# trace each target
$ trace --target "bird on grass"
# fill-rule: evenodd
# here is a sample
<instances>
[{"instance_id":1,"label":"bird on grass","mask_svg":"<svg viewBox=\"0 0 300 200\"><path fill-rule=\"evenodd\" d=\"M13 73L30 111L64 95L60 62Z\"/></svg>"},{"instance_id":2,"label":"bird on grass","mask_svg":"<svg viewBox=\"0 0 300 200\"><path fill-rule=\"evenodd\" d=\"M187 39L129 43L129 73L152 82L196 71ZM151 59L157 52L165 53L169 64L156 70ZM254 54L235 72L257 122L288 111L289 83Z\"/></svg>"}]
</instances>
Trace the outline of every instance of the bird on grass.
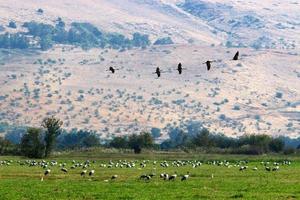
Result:
<instances>
[{"instance_id":1,"label":"bird on grass","mask_svg":"<svg viewBox=\"0 0 300 200\"><path fill-rule=\"evenodd\" d=\"M95 172L95 170L91 170L89 173L89 176L93 176Z\"/></svg>"},{"instance_id":2,"label":"bird on grass","mask_svg":"<svg viewBox=\"0 0 300 200\"><path fill-rule=\"evenodd\" d=\"M168 180L175 180L177 177L177 173L176 172L168 178L170 179Z\"/></svg>"},{"instance_id":3,"label":"bird on grass","mask_svg":"<svg viewBox=\"0 0 300 200\"><path fill-rule=\"evenodd\" d=\"M110 178L113 180L117 179L118 177L118 175L114 175Z\"/></svg>"},{"instance_id":4,"label":"bird on grass","mask_svg":"<svg viewBox=\"0 0 300 200\"><path fill-rule=\"evenodd\" d=\"M182 176L181 179L181 181L184 181L188 179L189 177L189 172L187 172L187 174Z\"/></svg>"},{"instance_id":5,"label":"bird on grass","mask_svg":"<svg viewBox=\"0 0 300 200\"><path fill-rule=\"evenodd\" d=\"M81 171L80 175L83 176L85 176L87 172L87 170L82 170L84 171Z\"/></svg>"},{"instance_id":6,"label":"bird on grass","mask_svg":"<svg viewBox=\"0 0 300 200\"><path fill-rule=\"evenodd\" d=\"M65 173L68 173L68 170L65 168L61 168L61 171Z\"/></svg>"},{"instance_id":7,"label":"bird on grass","mask_svg":"<svg viewBox=\"0 0 300 200\"><path fill-rule=\"evenodd\" d=\"M44 173L45 176L49 175L51 171L50 169L47 169Z\"/></svg>"}]
</instances>

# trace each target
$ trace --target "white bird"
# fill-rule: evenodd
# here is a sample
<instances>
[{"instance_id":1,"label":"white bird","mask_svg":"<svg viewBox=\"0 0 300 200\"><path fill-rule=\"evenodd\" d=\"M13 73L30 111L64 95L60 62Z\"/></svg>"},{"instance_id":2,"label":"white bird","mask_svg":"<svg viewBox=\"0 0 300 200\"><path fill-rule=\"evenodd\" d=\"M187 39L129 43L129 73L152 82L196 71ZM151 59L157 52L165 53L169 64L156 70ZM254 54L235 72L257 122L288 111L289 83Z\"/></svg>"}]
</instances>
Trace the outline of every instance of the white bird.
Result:
<instances>
[{"instance_id":1,"label":"white bird","mask_svg":"<svg viewBox=\"0 0 300 200\"><path fill-rule=\"evenodd\" d=\"M174 174L169 177L169 180L175 180L177 177L176 171L175 174Z\"/></svg>"},{"instance_id":2,"label":"white bird","mask_svg":"<svg viewBox=\"0 0 300 200\"><path fill-rule=\"evenodd\" d=\"M182 176L181 179L181 181L187 180L189 177L189 172L187 172L187 174Z\"/></svg>"},{"instance_id":3,"label":"white bird","mask_svg":"<svg viewBox=\"0 0 300 200\"><path fill-rule=\"evenodd\" d=\"M68 173L68 170L65 168L61 168L61 171L65 172L63 173Z\"/></svg>"},{"instance_id":4,"label":"white bird","mask_svg":"<svg viewBox=\"0 0 300 200\"><path fill-rule=\"evenodd\" d=\"M110 178L113 180L118 178L118 175L114 175Z\"/></svg>"},{"instance_id":5,"label":"white bird","mask_svg":"<svg viewBox=\"0 0 300 200\"><path fill-rule=\"evenodd\" d=\"M95 172L95 170L91 170L89 173L89 176L93 176Z\"/></svg>"},{"instance_id":6,"label":"white bird","mask_svg":"<svg viewBox=\"0 0 300 200\"><path fill-rule=\"evenodd\" d=\"M44 173L44 174L46 177L49 173L50 175L51 170L49 169L47 169Z\"/></svg>"},{"instance_id":7,"label":"white bird","mask_svg":"<svg viewBox=\"0 0 300 200\"><path fill-rule=\"evenodd\" d=\"M83 170L80 175L82 176L86 176L85 175L87 172L87 170Z\"/></svg>"}]
</instances>

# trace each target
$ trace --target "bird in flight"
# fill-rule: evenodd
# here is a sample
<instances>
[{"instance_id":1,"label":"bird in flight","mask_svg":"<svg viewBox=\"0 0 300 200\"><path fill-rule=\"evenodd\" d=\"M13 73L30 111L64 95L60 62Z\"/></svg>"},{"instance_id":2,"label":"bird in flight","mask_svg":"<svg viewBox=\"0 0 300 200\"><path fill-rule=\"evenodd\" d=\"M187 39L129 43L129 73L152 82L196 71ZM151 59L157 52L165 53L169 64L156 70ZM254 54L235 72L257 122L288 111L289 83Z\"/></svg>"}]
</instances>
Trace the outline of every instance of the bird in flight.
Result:
<instances>
[{"instance_id":1,"label":"bird in flight","mask_svg":"<svg viewBox=\"0 0 300 200\"><path fill-rule=\"evenodd\" d=\"M177 72L178 70L179 74L182 74L182 69L183 71L182 65L183 64L179 63L177 68Z\"/></svg>"},{"instance_id":2,"label":"bird in flight","mask_svg":"<svg viewBox=\"0 0 300 200\"><path fill-rule=\"evenodd\" d=\"M186 69L184 68L182 68L182 64L180 62L177 67L177 70L179 74L182 74L182 70Z\"/></svg>"},{"instance_id":3,"label":"bird in flight","mask_svg":"<svg viewBox=\"0 0 300 200\"><path fill-rule=\"evenodd\" d=\"M114 74L116 70L119 70L112 67L108 67L110 68L106 71L112 71L110 72Z\"/></svg>"},{"instance_id":4,"label":"bird in flight","mask_svg":"<svg viewBox=\"0 0 300 200\"><path fill-rule=\"evenodd\" d=\"M210 60L206 61L206 62L202 64L206 64L208 72L211 68L211 63L216 61L208 61Z\"/></svg>"},{"instance_id":5,"label":"bird in flight","mask_svg":"<svg viewBox=\"0 0 300 200\"><path fill-rule=\"evenodd\" d=\"M158 78L161 76L161 71L159 67L157 67L156 70L155 74L157 74Z\"/></svg>"},{"instance_id":6,"label":"bird in flight","mask_svg":"<svg viewBox=\"0 0 300 200\"><path fill-rule=\"evenodd\" d=\"M238 60L239 58L239 51L237 51L233 58L233 60Z\"/></svg>"}]
</instances>

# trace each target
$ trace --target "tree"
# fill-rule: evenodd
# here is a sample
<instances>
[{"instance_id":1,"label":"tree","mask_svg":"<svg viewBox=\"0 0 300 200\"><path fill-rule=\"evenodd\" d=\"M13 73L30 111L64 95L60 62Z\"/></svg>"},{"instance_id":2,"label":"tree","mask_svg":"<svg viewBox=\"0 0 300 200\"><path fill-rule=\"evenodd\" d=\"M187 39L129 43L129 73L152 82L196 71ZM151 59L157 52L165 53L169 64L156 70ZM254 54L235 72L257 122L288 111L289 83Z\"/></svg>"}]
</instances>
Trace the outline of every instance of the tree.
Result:
<instances>
[{"instance_id":1,"label":"tree","mask_svg":"<svg viewBox=\"0 0 300 200\"><path fill-rule=\"evenodd\" d=\"M133 46L138 47L145 47L149 45L150 45L149 35L143 35L139 33L134 33L133 36L132 42Z\"/></svg>"},{"instance_id":2,"label":"tree","mask_svg":"<svg viewBox=\"0 0 300 200\"><path fill-rule=\"evenodd\" d=\"M38 14L43 14L44 10L43 12L43 9L39 8L37 11Z\"/></svg>"},{"instance_id":3,"label":"tree","mask_svg":"<svg viewBox=\"0 0 300 200\"><path fill-rule=\"evenodd\" d=\"M45 51L52 48L53 44L52 40L50 35L46 35L46 36L41 37L40 46L41 46L41 50Z\"/></svg>"},{"instance_id":4,"label":"tree","mask_svg":"<svg viewBox=\"0 0 300 200\"><path fill-rule=\"evenodd\" d=\"M21 143L20 145L22 154L28 157L33 158L42 158L44 155L44 145L42 141L41 134L41 129L37 128L28 128L27 133L22 138Z\"/></svg>"},{"instance_id":5,"label":"tree","mask_svg":"<svg viewBox=\"0 0 300 200\"><path fill-rule=\"evenodd\" d=\"M85 136L82 141L82 146L87 148L92 147L98 146L100 145L100 141L97 135L95 134L97 133L91 132L84 132L86 131L82 132L86 135Z\"/></svg>"},{"instance_id":6,"label":"tree","mask_svg":"<svg viewBox=\"0 0 300 200\"><path fill-rule=\"evenodd\" d=\"M63 122L61 120L54 117L50 117L43 120L42 125L43 128L48 129L46 130L45 141L46 145L45 152L45 156L48 157L51 153L53 149L55 142L56 138L60 135L61 131L61 127L63 124Z\"/></svg>"},{"instance_id":7,"label":"tree","mask_svg":"<svg viewBox=\"0 0 300 200\"><path fill-rule=\"evenodd\" d=\"M135 134L130 135L128 139L128 143L129 147L133 149L135 153L140 153L143 147L144 148L149 148L153 147L154 143L153 139L150 133L144 132L139 135Z\"/></svg>"},{"instance_id":8,"label":"tree","mask_svg":"<svg viewBox=\"0 0 300 200\"><path fill-rule=\"evenodd\" d=\"M151 134L153 138L159 138L161 135L161 130L158 128L153 127L152 129L151 127Z\"/></svg>"},{"instance_id":9,"label":"tree","mask_svg":"<svg viewBox=\"0 0 300 200\"><path fill-rule=\"evenodd\" d=\"M128 148L128 141L126 137L118 136L120 137L114 137L112 141L111 141L109 145L114 148L124 148L122 149Z\"/></svg>"},{"instance_id":10,"label":"tree","mask_svg":"<svg viewBox=\"0 0 300 200\"><path fill-rule=\"evenodd\" d=\"M174 43L170 37L164 37L166 38L161 38L157 39L154 43L154 45L167 45L174 44Z\"/></svg>"},{"instance_id":11,"label":"tree","mask_svg":"<svg viewBox=\"0 0 300 200\"><path fill-rule=\"evenodd\" d=\"M283 140L279 138L276 138L272 139L272 140L269 145L270 150L277 153L282 151L283 150L285 145Z\"/></svg>"},{"instance_id":12,"label":"tree","mask_svg":"<svg viewBox=\"0 0 300 200\"><path fill-rule=\"evenodd\" d=\"M193 142L196 146L203 147L212 147L213 145L213 141L208 130L204 128L204 129L200 131L200 133L195 136L193 140Z\"/></svg>"},{"instance_id":13,"label":"tree","mask_svg":"<svg viewBox=\"0 0 300 200\"><path fill-rule=\"evenodd\" d=\"M270 149L270 145L269 145L272 140L272 139L270 136L266 135L248 135L241 137L239 140L239 146L248 145L250 146L251 151L256 152L256 154L260 154L268 152Z\"/></svg>"},{"instance_id":14,"label":"tree","mask_svg":"<svg viewBox=\"0 0 300 200\"><path fill-rule=\"evenodd\" d=\"M18 155L18 150L17 145L14 144L8 140L2 137L0 137L0 155L4 155L9 154Z\"/></svg>"}]
</instances>

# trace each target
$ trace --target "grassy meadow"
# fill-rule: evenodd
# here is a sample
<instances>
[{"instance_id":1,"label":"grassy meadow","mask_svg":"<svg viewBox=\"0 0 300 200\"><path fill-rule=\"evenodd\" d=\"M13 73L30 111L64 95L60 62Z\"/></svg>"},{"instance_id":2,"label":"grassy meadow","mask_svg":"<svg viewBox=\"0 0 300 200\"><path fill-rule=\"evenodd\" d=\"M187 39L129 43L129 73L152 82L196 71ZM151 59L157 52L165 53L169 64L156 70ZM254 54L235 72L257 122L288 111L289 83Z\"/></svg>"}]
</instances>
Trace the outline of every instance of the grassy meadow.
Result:
<instances>
[{"instance_id":1,"label":"grassy meadow","mask_svg":"<svg viewBox=\"0 0 300 200\"><path fill-rule=\"evenodd\" d=\"M45 167L35 166L30 167L28 164L20 165L20 163L24 163L26 159L19 157L0 157L1 161L8 160L12 160L10 165L0 164L0 199L105 199L224 199L300 199L300 160L295 157L288 157L281 155L271 156L267 155L261 156L211 155L206 154L202 155L196 154L176 153L161 153L159 152L136 155L129 153L124 153L88 151L89 152L73 152L60 154L46 161L56 160L58 165ZM77 163L84 163L88 158L91 164L86 168L87 174L83 178L80 174L83 170L81 166L71 169L73 159ZM126 168L114 167L121 160L132 161L137 165L131 168ZM272 170L274 162L279 162L279 171L266 171L265 166L261 164L261 161L270 161L269 165ZM174 181L160 179L160 173L164 173L173 174L177 172L178 176ZM208 162L213 160L220 161L229 160L229 166L208 164ZM190 163L179 167L172 164L176 159L184 161L190 160ZM157 175L149 180L140 179L140 175L154 173ZM203 165L193 168L192 163L196 163L195 159L201 161ZM68 169L68 173L63 173L59 164L66 163L65 169ZM281 161L288 159L292 161L290 165L282 165ZM189 171L189 178L185 181L181 181L181 175L186 175ZM159 164L166 160L170 167L163 167ZM44 173L46 169L51 169L51 173L44 177ZM88 172L94 168L95 174L90 177ZM240 171L240 166L249 166L246 170ZM139 164L145 160L146 167L141 167ZM114 163L111 168L108 168L110 159ZM112 175L118 175L118 178L111 180ZM246 159L249 163L239 162ZM253 170L254 166L258 168L258 171Z\"/></svg>"}]
</instances>

